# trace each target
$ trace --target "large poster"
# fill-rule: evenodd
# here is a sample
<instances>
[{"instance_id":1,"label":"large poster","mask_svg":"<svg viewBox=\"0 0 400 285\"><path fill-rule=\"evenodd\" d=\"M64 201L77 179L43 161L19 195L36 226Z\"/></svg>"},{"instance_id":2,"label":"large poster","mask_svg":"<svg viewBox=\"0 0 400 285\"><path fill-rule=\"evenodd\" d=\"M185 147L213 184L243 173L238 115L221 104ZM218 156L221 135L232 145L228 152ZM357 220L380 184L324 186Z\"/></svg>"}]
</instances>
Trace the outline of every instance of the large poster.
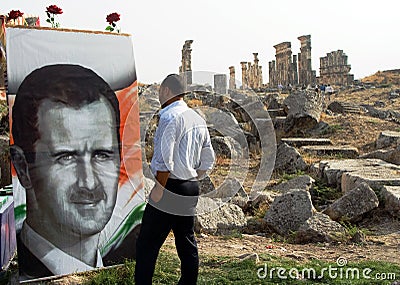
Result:
<instances>
[{"instance_id":1,"label":"large poster","mask_svg":"<svg viewBox=\"0 0 400 285\"><path fill-rule=\"evenodd\" d=\"M18 27L7 29L7 63L9 83L10 132L10 150L13 167L13 180L20 280L30 280L55 275L69 274L123 262L127 258L133 258L135 254L135 244L144 208L143 180L140 148L139 115L137 100L137 83L133 55L133 48L130 36L110 33L94 33L68 30L32 29Z\"/></svg>"}]
</instances>

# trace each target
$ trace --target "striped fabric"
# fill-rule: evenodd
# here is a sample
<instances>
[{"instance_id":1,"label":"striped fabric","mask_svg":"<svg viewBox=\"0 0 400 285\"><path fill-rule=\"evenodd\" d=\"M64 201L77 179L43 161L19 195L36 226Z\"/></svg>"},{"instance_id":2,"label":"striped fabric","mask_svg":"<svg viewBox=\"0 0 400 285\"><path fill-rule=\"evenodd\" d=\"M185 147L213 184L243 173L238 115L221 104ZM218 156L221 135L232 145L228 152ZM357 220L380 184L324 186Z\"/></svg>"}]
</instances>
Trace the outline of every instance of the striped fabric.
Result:
<instances>
[{"instance_id":1,"label":"striped fabric","mask_svg":"<svg viewBox=\"0 0 400 285\"><path fill-rule=\"evenodd\" d=\"M151 169L154 175L159 171L170 171L170 178L184 180L194 180L197 176L196 170L208 170L212 168L215 157L206 123L196 112L189 108L183 100L177 100L160 111L160 118L154 139L154 152L151 164Z\"/></svg>"}]
</instances>

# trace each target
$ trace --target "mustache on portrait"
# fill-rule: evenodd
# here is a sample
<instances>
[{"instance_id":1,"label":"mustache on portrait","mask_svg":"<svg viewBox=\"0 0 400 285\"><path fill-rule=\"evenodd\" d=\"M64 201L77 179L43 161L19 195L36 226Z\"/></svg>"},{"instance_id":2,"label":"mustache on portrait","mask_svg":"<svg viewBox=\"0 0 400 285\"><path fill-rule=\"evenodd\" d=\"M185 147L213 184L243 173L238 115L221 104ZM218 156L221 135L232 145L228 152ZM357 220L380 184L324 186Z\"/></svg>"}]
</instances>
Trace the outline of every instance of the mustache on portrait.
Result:
<instances>
[{"instance_id":1,"label":"mustache on portrait","mask_svg":"<svg viewBox=\"0 0 400 285\"><path fill-rule=\"evenodd\" d=\"M71 203L82 204L86 204L97 203L101 201L106 199L106 194L102 187L96 187L95 189L91 189L79 187L78 187L72 191L71 192L69 199Z\"/></svg>"}]
</instances>

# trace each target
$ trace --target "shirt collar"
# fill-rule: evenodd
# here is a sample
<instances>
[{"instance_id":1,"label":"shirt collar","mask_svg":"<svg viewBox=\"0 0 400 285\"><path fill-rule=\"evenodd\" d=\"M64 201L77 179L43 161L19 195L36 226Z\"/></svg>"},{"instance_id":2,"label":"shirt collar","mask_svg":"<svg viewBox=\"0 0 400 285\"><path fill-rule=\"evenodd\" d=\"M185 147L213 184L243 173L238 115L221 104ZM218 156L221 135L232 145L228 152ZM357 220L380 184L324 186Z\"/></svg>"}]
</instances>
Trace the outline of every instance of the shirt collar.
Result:
<instances>
[{"instance_id":1,"label":"shirt collar","mask_svg":"<svg viewBox=\"0 0 400 285\"><path fill-rule=\"evenodd\" d=\"M31 252L34 255L55 275L62 275L91 270L95 267L90 266L74 257L66 253L60 249L56 247L51 243L36 232L25 222L22 228L21 233L21 240L24 244ZM102 259L99 250L97 250L97 262L96 267L103 267Z\"/></svg>"},{"instance_id":2,"label":"shirt collar","mask_svg":"<svg viewBox=\"0 0 400 285\"><path fill-rule=\"evenodd\" d=\"M182 100L178 100L170 104L164 108L160 110L159 114L161 115L168 111L169 110L175 107L180 106L187 106L187 104Z\"/></svg>"}]
</instances>

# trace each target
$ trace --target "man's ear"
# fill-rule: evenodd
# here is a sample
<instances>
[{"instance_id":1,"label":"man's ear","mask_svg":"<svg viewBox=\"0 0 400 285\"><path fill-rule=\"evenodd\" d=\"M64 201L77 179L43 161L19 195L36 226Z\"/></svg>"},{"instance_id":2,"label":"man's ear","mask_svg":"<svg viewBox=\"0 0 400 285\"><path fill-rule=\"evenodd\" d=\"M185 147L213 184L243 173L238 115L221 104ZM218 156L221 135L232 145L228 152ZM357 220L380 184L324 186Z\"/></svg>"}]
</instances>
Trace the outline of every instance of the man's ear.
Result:
<instances>
[{"instance_id":1,"label":"man's ear","mask_svg":"<svg viewBox=\"0 0 400 285\"><path fill-rule=\"evenodd\" d=\"M11 147L10 145L10 150L11 160L17 173L18 178L20 182L25 189L29 189L32 188L32 185L28 169L28 164L25 157L23 150L18 146L16 145L12 145Z\"/></svg>"}]
</instances>

